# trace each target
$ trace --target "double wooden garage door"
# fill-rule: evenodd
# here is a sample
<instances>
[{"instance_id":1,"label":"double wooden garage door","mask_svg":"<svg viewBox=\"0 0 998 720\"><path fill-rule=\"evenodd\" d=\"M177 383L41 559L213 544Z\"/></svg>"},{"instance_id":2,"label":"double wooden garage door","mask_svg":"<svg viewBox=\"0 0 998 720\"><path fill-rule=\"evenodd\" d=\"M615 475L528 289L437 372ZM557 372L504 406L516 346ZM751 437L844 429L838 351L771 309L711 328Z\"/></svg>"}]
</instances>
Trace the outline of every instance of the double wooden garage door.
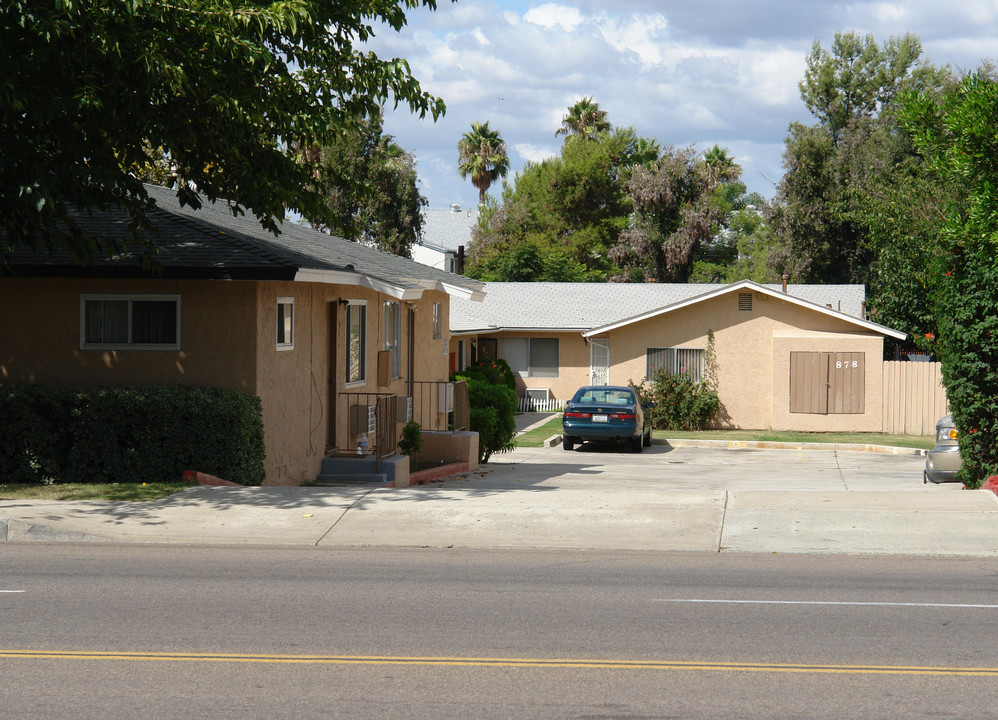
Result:
<instances>
[{"instance_id":1,"label":"double wooden garage door","mask_svg":"<svg viewBox=\"0 0 998 720\"><path fill-rule=\"evenodd\" d=\"M865 354L854 352L829 353L825 352L791 352L790 373L790 413L828 414L859 414L865 412Z\"/></svg>"}]
</instances>

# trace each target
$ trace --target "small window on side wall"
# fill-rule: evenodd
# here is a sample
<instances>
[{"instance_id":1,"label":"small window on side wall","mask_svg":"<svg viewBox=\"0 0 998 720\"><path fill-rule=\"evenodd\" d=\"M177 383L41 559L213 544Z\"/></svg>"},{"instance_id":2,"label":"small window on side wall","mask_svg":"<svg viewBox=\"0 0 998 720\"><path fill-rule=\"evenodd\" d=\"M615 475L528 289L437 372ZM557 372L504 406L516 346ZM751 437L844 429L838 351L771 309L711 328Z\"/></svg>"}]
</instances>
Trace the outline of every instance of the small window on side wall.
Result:
<instances>
[{"instance_id":1,"label":"small window on side wall","mask_svg":"<svg viewBox=\"0 0 998 720\"><path fill-rule=\"evenodd\" d=\"M440 302L435 302L433 305L433 315L432 319L433 329L433 338L440 338L442 334L442 320L441 316L442 312L442 306Z\"/></svg>"},{"instance_id":2,"label":"small window on side wall","mask_svg":"<svg viewBox=\"0 0 998 720\"><path fill-rule=\"evenodd\" d=\"M294 346L294 302L293 298L287 297L280 297L277 301L277 349L292 349Z\"/></svg>"}]
</instances>

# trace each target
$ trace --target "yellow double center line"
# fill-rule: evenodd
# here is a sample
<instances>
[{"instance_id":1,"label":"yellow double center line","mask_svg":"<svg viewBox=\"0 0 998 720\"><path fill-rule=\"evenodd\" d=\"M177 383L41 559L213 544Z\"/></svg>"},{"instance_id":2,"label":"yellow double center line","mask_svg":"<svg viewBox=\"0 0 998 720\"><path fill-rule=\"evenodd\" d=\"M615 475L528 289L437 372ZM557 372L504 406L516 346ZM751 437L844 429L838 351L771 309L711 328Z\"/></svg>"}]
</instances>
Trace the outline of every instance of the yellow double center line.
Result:
<instances>
[{"instance_id":1,"label":"yellow double center line","mask_svg":"<svg viewBox=\"0 0 998 720\"><path fill-rule=\"evenodd\" d=\"M481 667L564 669L598 669L621 670L750 672L777 673L910 675L998 677L998 668L885 665L851 665L774 663L575 659L447 657L336 655L232 654L223 653L76 651L0 650L0 659L84 660L101 661L114 660L137 661L242 663L340 665L407 665L411 666L472 668Z\"/></svg>"}]
</instances>

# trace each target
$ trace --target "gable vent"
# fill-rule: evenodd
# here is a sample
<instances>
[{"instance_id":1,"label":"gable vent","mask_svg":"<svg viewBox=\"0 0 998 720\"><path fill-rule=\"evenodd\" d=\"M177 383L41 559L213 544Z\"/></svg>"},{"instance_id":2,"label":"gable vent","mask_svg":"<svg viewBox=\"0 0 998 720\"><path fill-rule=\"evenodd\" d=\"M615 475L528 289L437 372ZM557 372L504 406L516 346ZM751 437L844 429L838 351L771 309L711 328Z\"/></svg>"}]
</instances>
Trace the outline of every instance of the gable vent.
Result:
<instances>
[{"instance_id":1,"label":"gable vent","mask_svg":"<svg viewBox=\"0 0 998 720\"><path fill-rule=\"evenodd\" d=\"M753 297L751 291L746 293L739 293L738 298L738 311L752 311L752 301Z\"/></svg>"}]
</instances>

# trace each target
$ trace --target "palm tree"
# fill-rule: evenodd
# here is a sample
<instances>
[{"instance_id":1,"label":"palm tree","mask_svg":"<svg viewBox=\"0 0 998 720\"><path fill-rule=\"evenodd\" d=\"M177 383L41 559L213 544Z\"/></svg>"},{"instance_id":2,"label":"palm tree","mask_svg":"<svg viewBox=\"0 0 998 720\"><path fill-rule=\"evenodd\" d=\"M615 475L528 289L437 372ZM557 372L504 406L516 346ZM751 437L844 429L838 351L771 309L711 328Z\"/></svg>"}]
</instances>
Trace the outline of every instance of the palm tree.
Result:
<instances>
[{"instance_id":1,"label":"palm tree","mask_svg":"<svg viewBox=\"0 0 998 720\"><path fill-rule=\"evenodd\" d=\"M734 160L727 150L716 144L703 154L703 160L707 169L708 183L711 189L721 183L736 180L741 175L742 169Z\"/></svg>"},{"instance_id":2,"label":"palm tree","mask_svg":"<svg viewBox=\"0 0 998 720\"><path fill-rule=\"evenodd\" d=\"M473 122L471 131L464 134L458 144L459 158L458 170L462 178L467 178L470 174L473 185L480 191L480 204L484 204L487 190L498 178L506 176L509 168L509 159L507 154L506 145L498 131L489 128L489 122L481 123Z\"/></svg>"},{"instance_id":3,"label":"palm tree","mask_svg":"<svg viewBox=\"0 0 998 720\"><path fill-rule=\"evenodd\" d=\"M607 114L591 96L581 99L568 108L568 113L563 116L562 127L556 130L556 135L576 136L585 139L593 139L600 131L608 131L612 128L607 118Z\"/></svg>"}]
</instances>

